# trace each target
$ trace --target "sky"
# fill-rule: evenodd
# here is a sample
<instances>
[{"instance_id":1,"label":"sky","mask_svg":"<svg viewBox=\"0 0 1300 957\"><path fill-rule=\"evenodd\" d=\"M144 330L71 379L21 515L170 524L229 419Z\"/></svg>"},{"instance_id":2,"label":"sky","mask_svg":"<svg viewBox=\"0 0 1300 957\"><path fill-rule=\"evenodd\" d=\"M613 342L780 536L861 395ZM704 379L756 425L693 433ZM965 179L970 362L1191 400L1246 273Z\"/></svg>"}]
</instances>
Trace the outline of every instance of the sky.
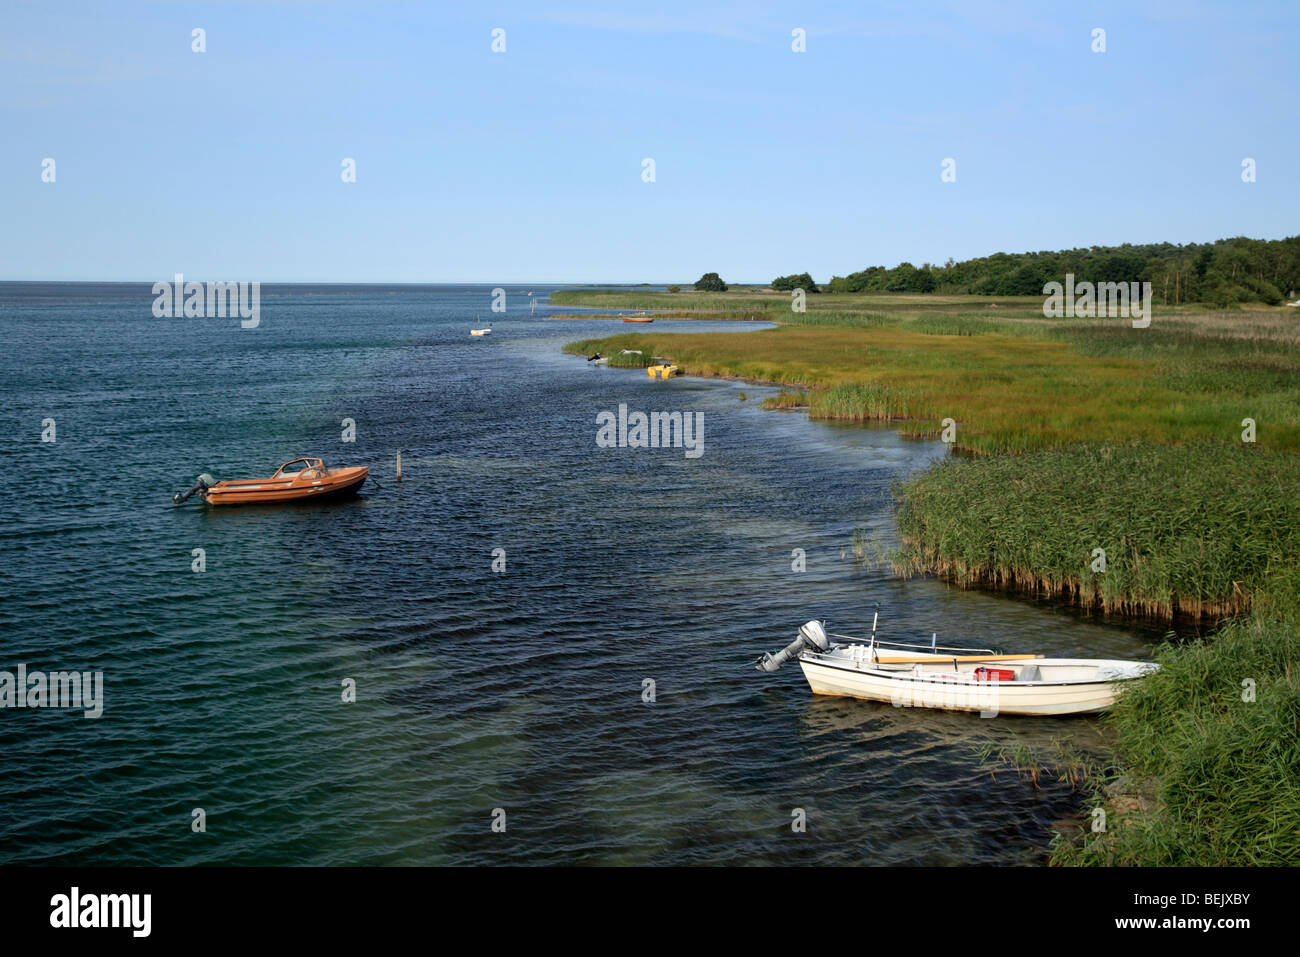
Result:
<instances>
[{"instance_id":1,"label":"sky","mask_svg":"<svg viewBox=\"0 0 1300 957\"><path fill-rule=\"evenodd\" d=\"M692 282L707 270L742 283L808 270L819 283L868 266L1130 242L1202 242L1235 235L1275 239L1300 232L1300 6L1295 3L1113 2L576 3L146 2L61 3L6 0L0 26L0 280L148 280L172 278L278 282ZM1255 160L1255 182L1242 182L1244 159ZM205 53L193 52L195 28L204 30ZM355 161L355 182L343 182L344 160ZM504 30L504 52L493 51L493 30ZM1094 30L1105 30L1105 52L1095 52Z\"/></svg>"}]
</instances>

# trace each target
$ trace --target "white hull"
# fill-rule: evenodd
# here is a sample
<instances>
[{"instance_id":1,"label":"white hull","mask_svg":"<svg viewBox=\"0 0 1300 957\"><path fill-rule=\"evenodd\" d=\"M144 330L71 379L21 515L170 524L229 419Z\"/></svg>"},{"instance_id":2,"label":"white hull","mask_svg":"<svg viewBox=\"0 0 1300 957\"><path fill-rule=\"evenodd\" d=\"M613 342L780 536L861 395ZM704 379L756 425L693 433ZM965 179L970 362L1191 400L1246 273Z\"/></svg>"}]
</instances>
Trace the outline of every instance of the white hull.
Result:
<instances>
[{"instance_id":1,"label":"white hull","mask_svg":"<svg viewBox=\"0 0 1300 957\"><path fill-rule=\"evenodd\" d=\"M1057 659L1035 658L1025 662L989 662L989 666L1016 673L1013 681L976 681L977 662L955 663L940 656L916 656L934 660L906 665L883 665L873 662L864 645L839 647L825 653L801 655L798 660L814 694L845 696L890 703L898 707L919 707L979 712L984 714L1055 715L1096 713L1111 708L1121 685L1148 672L1149 666L1128 662L1091 659Z\"/></svg>"}]
</instances>

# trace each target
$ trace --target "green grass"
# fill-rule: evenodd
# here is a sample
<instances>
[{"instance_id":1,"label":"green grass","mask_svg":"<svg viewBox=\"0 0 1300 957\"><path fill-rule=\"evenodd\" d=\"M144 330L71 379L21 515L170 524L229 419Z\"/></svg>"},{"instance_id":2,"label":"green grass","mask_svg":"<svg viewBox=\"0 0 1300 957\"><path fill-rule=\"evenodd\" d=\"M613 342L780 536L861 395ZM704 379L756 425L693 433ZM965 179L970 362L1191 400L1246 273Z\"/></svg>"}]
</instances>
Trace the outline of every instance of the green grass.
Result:
<instances>
[{"instance_id":1,"label":"green grass","mask_svg":"<svg viewBox=\"0 0 1300 957\"><path fill-rule=\"evenodd\" d=\"M765 311L780 303L789 303L789 294L776 295L754 287L736 287L725 293L696 292L688 289L675 293L630 288L608 289L581 288L556 291L549 296L549 303L558 306L576 306L631 310L652 309L722 311L745 310Z\"/></svg>"},{"instance_id":2,"label":"green grass","mask_svg":"<svg viewBox=\"0 0 1300 957\"><path fill-rule=\"evenodd\" d=\"M1211 317L1192 311L1158 313L1150 328L1134 330L1125 320L1044 320L1040 300L1000 302L979 308L973 297L809 296L809 313L774 314L781 327L744 333L627 333L573 344L573 351L641 347L673 358L689 374L760 380L807 391L811 417L852 421L900 420L905 435L936 435L945 417L957 421L956 449L977 454L1056 447L1092 440L1174 443L1238 438L1245 418L1255 419L1259 445L1300 452L1300 318L1279 308ZM698 294L709 309L734 294ZM735 302L755 295L737 292Z\"/></svg>"},{"instance_id":3,"label":"green grass","mask_svg":"<svg viewBox=\"0 0 1300 957\"><path fill-rule=\"evenodd\" d=\"M658 309L645 314L657 319L684 319L706 321L745 321L770 322L774 318L771 312L749 309L720 310L690 309ZM626 313L593 312L589 313L565 313L546 316L547 320L590 320L621 321L624 316L641 315L641 313Z\"/></svg>"},{"instance_id":4,"label":"green grass","mask_svg":"<svg viewBox=\"0 0 1300 957\"><path fill-rule=\"evenodd\" d=\"M806 408L808 404L808 393L798 390L780 389L777 395L765 398L763 402L763 408L779 410L784 409L799 409Z\"/></svg>"},{"instance_id":5,"label":"green grass","mask_svg":"<svg viewBox=\"0 0 1300 957\"><path fill-rule=\"evenodd\" d=\"M1293 454L1229 444L1090 446L946 462L899 485L898 525L905 544L889 558L903 574L930 573L957 581L1067 596L1123 614L1231 616L1210 640L1167 644L1156 653L1162 669L1125 692L1107 721L1114 741L1110 773L1089 777L1095 792L1089 805L1106 810L1107 830L1055 838L1052 861L1060 864L1221 865L1300 863L1300 534L1300 460ZM1017 755L1011 763L1038 775L1041 764L1060 765L1051 757ZM1093 548L1106 549L1106 571L1093 571ZM1242 700L1246 681L1253 682L1254 701Z\"/></svg>"},{"instance_id":6,"label":"green grass","mask_svg":"<svg viewBox=\"0 0 1300 957\"><path fill-rule=\"evenodd\" d=\"M1223 866L1300 864L1300 630L1300 618L1262 611L1244 620L1229 623L1210 640L1162 648L1157 656L1162 668L1123 694L1107 720L1115 736L1114 756L1121 769L1110 774L1111 786L1098 788L1089 806L1105 811L1105 831L1086 829L1077 837L1056 836L1051 863L1062 865Z\"/></svg>"},{"instance_id":7,"label":"green grass","mask_svg":"<svg viewBox=\"0 0 1300 957\"><path fill-rule=\"evenodd\" d=\"M904 546L893 559L901 574L932 573L961 584L1010 588L1069 598L1114 613L1170 618L1176 614L1215 618L1246 612L1252 595L1295 568L1300 556L1300 457L1239 444L1199 443L1174 447L1094 444L966 461L952 459L901 484L897 520ZM1100 565L1094 549L1105 550L1105 571Z\"/></svg>"}]
</instances>

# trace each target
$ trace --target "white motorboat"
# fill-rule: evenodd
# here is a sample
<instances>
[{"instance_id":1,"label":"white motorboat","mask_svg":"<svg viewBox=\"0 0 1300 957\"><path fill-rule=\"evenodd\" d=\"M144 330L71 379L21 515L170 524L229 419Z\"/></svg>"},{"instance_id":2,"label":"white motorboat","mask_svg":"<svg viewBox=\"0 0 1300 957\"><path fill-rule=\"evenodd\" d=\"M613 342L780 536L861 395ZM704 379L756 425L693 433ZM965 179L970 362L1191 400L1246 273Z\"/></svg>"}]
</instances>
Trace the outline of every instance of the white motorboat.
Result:
<instances>
[{"instance_id":1,"label":"white motorboat","mask_svg":"<svg viewBox=\"0 0 1300 957\"><path fill-rule=\"evenodd\" d=\"M1112 706L1124 685L1154 671L1159 666L1152 662L1103 659L1050 658L1034 654L1000 654L992 650L918 645L882 640L873 635L866 640L825 632L824 623L814 620L803 625L796 640L776 655L763 654L756 663L757 671L775 672L788 660L797 660L814 694L845 696L891 703L898 707L919 707L979 712L983 714L1052 715L1083 714L1103 711Z\"/></svg>"},{"instance_id":2,"label":"white motorboat","mask_svg":"<svg viewBox=\"0 0 1300 957\"><path fill-rule=\"evenodd\" d=\"M486 328L472 329L470 331L471 336L480 337L487 336L492 332L491 328L485 327Z\"/></svg>"}]
</instances>

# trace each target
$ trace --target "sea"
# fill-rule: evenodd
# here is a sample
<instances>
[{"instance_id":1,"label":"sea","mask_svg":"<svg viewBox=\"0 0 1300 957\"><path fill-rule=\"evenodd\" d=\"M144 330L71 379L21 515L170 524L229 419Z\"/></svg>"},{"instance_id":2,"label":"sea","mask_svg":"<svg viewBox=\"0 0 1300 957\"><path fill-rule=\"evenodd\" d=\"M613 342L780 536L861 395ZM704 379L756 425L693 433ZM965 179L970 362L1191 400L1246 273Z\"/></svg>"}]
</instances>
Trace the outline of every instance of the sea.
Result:
<instances>
[{"instance_id":1,"label":"sea","mask_svg":"<svg viewBox=\"0 0 1300 957\"><path fill-rule=\"evenodd\" d=\"M1064 655L1143 657L1157 636L1057 606L896 576L870 555L894 545L896 483L948 454L942 442L904 440L892 428L834 425L761 407L771 386L686 376L663 381L563 353L565 342L642 328L605 320L547 318L582 311L549 304L556 286L262 285L259 320L156 315L151 283L0 283L0 401L5 429L0 476L0 672L99 674L101 715L79 706L0 708L0 865L1040 865L1055 831L1077 822L1084 795L1049 776L1033 782L997 757L1018 747L1100 749L1106 733L1096 718L986 718L812 695L796 665L766 676L752 666L816 617L838 633L895 639ZM361 495L346 501L225 509L171 501L201 474L254 479L303 454L371 471ZM700 451L598 444L599 421L625 411L681 413L700 425ZM765 335L762 323L657 320L652 331Z\"/></svg>"}]
</instances>

